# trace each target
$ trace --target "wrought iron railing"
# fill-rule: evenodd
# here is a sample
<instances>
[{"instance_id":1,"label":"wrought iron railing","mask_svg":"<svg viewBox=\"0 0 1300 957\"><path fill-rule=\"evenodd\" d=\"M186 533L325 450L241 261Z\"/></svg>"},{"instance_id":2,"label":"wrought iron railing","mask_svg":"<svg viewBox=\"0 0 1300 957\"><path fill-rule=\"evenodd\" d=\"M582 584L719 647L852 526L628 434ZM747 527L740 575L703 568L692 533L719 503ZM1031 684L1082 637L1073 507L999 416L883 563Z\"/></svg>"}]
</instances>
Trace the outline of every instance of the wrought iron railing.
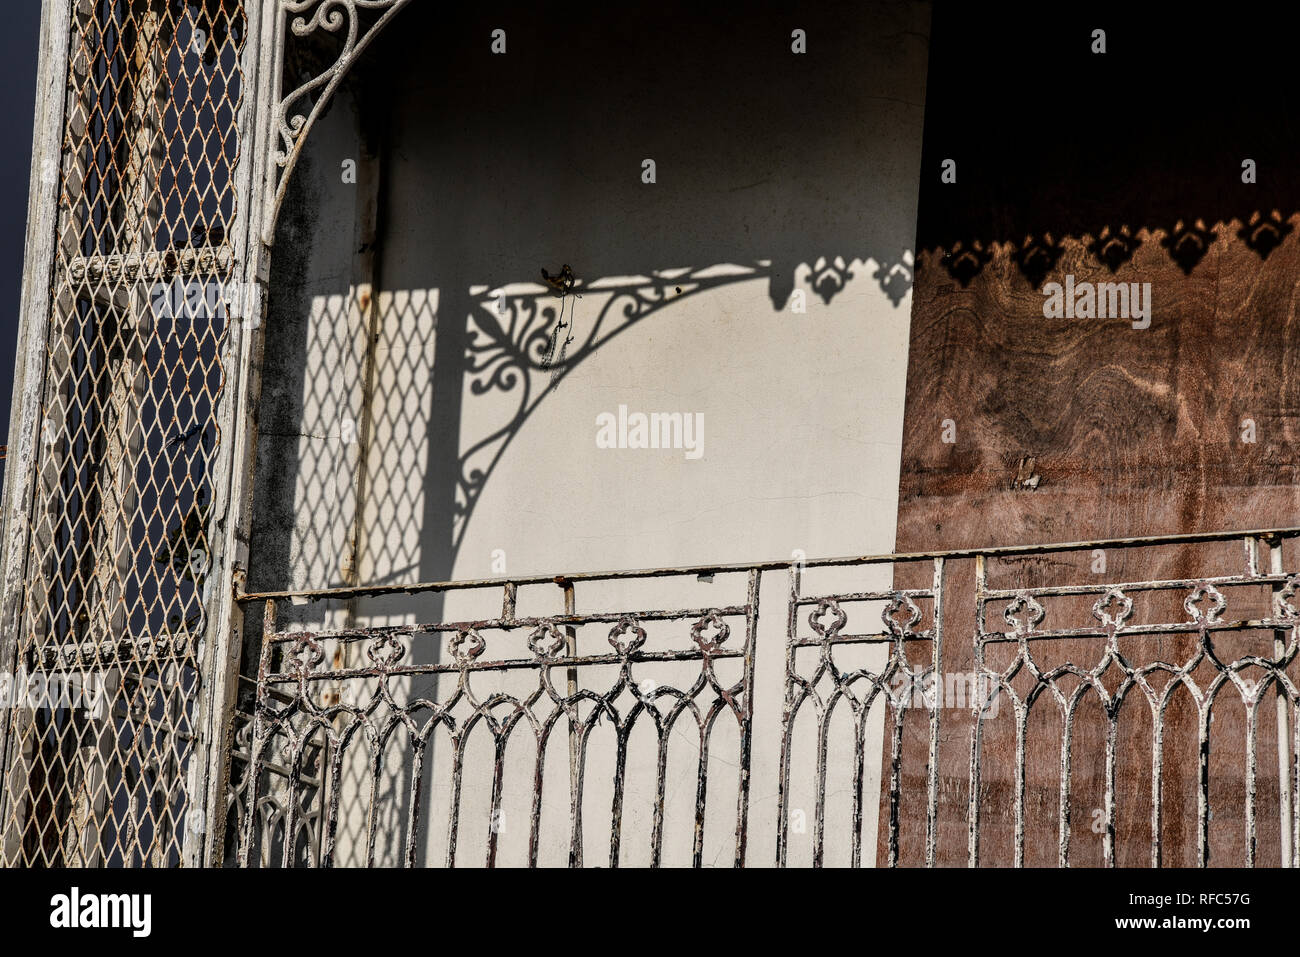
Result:
<instances>
[{"instance_id":1,"label":"wrought iron railing","mask_svg":"<svg viewBox=\"0 0 1300 957\"><path fill-rule=\"evenodd\" d=\"M241 762L237 855L242 865L601 864L1002 864L1296 864L1299 791L1296 605L1299 528L799 561L242 595L265 610L256 711ZM461 608L490 596L493 609L426 622L329 629L278 625L278 606L384 597L390 615L394 596ZM760 595L783 572L786 604L779 616L760 616ZM675 610L644 600L668 595L691 600ZM579 611L578 589L601 611Z\"/></svg>"},{"instance_id":2,"label":"wrought iron railing","mask_svg":"<svg viewBox=\"0 0 1300 957\"><path fill-rule=\"evenodd\" d=\"M410 865L424 859L422 809L430 798L423 768L436 748L435 732L443 731L451 769L444 862L456 864L467 744L477 726L492 739L490 802L484 861L491 867L497 858L510 737L531 735L534 754L527 863L538 863L548 754L559 740L568 771L569 825L568 864L584 863L583 820L585 771L591 738L600 723L609 722L616 734L608 862L619 864L628 739L637 721L653 723L658 743L658 794L650 844L651 863L659 863L664 841L663 808L670 734L689 724L700 750L692 861L702 862L709 747L717 721L734 722L739 733L731 760L739 774L734 836L734 860L744 861L750 735L749 708L759 572L753 570L742 603L712 607L578 613L573 578L558 581L565 609L559 614L520 616L516 602L522 582L474 582L440 590L500 589L500 616L487 619L318 633L275 631L274 600L269 599L248 777L255 787L246 808L259 805L274 738L282 740L282 766L292 769L285 786L283 834L299 835L303 807L300 769L306 751L318 747L326 754L320 863L327 866L338 860L340 815L347 816L347 782L369 797L362 816L353 815L357 845L344 851L352 863L375 864L381 788L405 813L387 816L402 832L399 862ZM480 688L483 674L522 671L532 686L520 694ZM244 862L262 851L261 828L250 815L245 824ZM579 633L595 628L606 632L606 648L579 649ZM689 632L653 636L647 630L668 622L689 624ZM299 852L295 840L280 839L282 865ZM362 691L350 701L336 690L339 685ZM658 675L686 671L689 682ZM321 668L328 654L341 668ZM447 656L436 655L445 636ZM395 753L399 768L384 762Z\"/></svg>"}]
</instances>

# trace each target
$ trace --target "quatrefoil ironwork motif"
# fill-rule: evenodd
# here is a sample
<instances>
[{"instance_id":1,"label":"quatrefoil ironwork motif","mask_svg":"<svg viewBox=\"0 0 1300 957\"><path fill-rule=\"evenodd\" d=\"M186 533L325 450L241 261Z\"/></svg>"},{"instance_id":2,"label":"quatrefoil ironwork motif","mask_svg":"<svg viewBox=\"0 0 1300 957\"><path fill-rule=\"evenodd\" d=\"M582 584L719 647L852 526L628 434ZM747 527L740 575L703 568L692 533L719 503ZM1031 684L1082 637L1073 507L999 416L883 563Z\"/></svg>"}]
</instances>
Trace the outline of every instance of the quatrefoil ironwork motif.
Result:
<instances>
[{"instance_id":1,"label":"quatrefoil ironwork motif","mask_svg":"<svg viewBox=\"0 0 1300 957\"><path fill-rule=\"evenodd\" d=\"M816 633L823 638L832 638L836 636L847 622L847 616L835 600L823 599L809 616L809 624ZM831 615L831 623L823 624L821 620L826 615Z\"/></svg>"},{"instance_id":2,"label":"quatrefoil ironwork motif","mask_svg":"<svg viewBox=\"0 0 1300 957\"><path fill-rule=\"evenodd\" d=\"M730 633L730 628L717 611L711 611L692 625L691 630L692 639L705 654L716 652L728 638ZM714 629L713 637L706 637L704 633L709 628Z\"/></svg>"},{"instance_id":3,"label":"quatrefoil ironwork motif","mask_svg":"<svg viewBox=\"0 0 1300 957\"><path fill-rule=\"evenodd\" d=\"M535 656L542 659L548 659L557 657L567 644L565 635L554 623L548 622L540 625L531 632L527 641L528 646Z\"/></svg>"},{"instance_id":4,"label":"quatrefoil ironwork motif","mask_svg":"<svg viewBox=\"0 0 1300 957\"><path fill-rule=\"evenodd\" d=\"M1193 622L1204 625L1220 621L1220 615L1226 607L1226 602L1223 595L1212 585L1202 582L1196 586L1184 601L1184 607ZM1198 607L1199 603L1207 599L1210 603L1208 609L1203 611Z\"/></svg>"},{"instance_id":5,"label":"quatrefoil ironwork motif","mask_svg":"<svg viewBox=\"0 0 1300 957\"><path fill-rule=\"evenodd\" d=\"M898 636L909 635L921 619L921 611L908 595L900 593L895 593L881 613L882 620L889 631ZM906 609L906 618L902 620L898 617L898 613Z\"/></svg>"},{"instance_id":6,"label":"quatrefoil ironwork motif","mask_svg":"<svg viewBox=\"0 0 1300 957\"><path fill-rule=\"evenodd\" d=\"M1118 588L1111 588L1093 604L1092 614L1104 625L1120 627L1130 615L1132 610L1132 600ZM1109 611L1112 607L1115 609L1113 613Z\"/></svg>"},{"instance_id":7,"label":"quatrefoil ironwork motif","mask_svg":"<svg viewBox=\"0 0 1300 957\"><path fill-rule=\"evenodd\" d=\"M1045 612L1042 605L1032 596L1027 593L1021 593L1011 600L1003 612L1004 619L1011 627L1014 634L1026 634L1033 631L1044 620Z\"/></svg>"},{"instance_id":8,"label":"quatrefoil ironwork motif","mask_svg":"<svg viewBox=\"0 0 1300 957\"><path fill-rule=\"evenodd\" d=\"M482 655L485 649L485 643L483 639L476 631L470 629L457 631L449 640L449 651L460 665L467 665L474 659Z\"/></svg>"},{"instance_id":9,"label":"quatrefoil ironwork motif","mask_svg":"<svg viewBox=\"0 0 1300 957\"><path fill-rule=\"evenodd\" d=\"M644 645L646 638L646 631L639 626L635 619L630 617L622 617L611 630L608 637L609 644L621 655L629 655ZM630 632L631 636L630 640L626 637Z\"/></svg>"}]
</instances>

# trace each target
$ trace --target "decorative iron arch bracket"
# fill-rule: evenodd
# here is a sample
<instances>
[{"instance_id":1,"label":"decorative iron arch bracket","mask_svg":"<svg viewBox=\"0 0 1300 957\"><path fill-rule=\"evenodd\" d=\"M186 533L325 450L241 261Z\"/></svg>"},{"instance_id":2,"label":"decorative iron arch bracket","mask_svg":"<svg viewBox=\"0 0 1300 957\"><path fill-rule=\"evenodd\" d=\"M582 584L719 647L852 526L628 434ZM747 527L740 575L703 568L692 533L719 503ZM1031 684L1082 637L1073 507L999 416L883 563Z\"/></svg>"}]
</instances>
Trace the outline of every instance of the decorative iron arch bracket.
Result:
<instances>
[{"instance_id":1,"label":"decorative iron arch bracket","mask_svg":"<svg viewBox=\"0 0 1300 957\"><path fill-rule=\"evenodd\" d=\"M381 31L411 0L274 0L278 5L274 53L274 99L268 143L271 153L267 170L262 221L262 242L267 247L272 246L276 224L289 180L310 131L355 61ZM336 34L343 33L342 47L333 63L283 96L280 84L291 38L302 38L322 32ZM363 27L361 21L363 11L379 12L378 18Z\"/></svg>"}]
</instances>

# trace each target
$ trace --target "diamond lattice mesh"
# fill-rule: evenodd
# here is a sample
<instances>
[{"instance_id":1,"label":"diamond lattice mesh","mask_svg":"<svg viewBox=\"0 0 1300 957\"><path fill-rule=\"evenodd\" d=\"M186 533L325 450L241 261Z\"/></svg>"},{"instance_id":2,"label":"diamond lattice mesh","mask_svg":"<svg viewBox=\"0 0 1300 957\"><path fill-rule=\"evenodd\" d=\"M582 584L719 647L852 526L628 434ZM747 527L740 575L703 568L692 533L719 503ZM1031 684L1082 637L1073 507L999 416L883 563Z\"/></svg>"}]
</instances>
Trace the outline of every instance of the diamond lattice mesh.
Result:
<instances>
[{"instance_id":1,"label":"diamond lattice mesh","mask_svg":"<svg viewBox=\"0 0 1300 957\"><path fill-rule=\"evenodd\" d=\"M0 860L11 865L128 866L178 864L188 839L197 839L203 815L195 809L193 726L200 683L196 646L204 628L212 475L221 438L216 415L224 380L221 358L236 295L232 252L244 11L238 0L73 0L55 258L23 610L14 678L26 682L28 701L56 706L14 708L5 754Z\"/></svg>"}]
</instances>

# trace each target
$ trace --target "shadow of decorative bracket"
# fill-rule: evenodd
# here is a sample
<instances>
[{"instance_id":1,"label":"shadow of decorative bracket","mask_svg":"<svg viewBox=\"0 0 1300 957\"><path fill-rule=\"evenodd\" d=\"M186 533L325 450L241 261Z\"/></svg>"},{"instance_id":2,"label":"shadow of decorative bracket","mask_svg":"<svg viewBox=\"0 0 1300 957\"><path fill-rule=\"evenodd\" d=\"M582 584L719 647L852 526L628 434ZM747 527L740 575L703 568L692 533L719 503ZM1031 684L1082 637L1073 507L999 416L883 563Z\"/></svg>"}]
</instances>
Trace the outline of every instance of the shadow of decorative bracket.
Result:
<instances>
[{"instance_id":1,"label":"shadow of decorative bracket","mask_svg":"<svg viewBox=\"0 0 1300 957\"><path fill-rule=\"evenodd\" d=\"M587 301L603 299L594 320L581 320L585 330L562 361L548 365L544 360L547 343L560 316L561 299L537 283L535 291L507 295L498 289L476 296L468 319L470 336L466 354L466 384L471 395L482 396L494 391L518 394L508 419L484 437L475 441L459 457L453 525L453 556L458 551L474 507L487 480L516 434L545 397L554 391L573 368L614 337L670 303L726 285L758 279L771 279L772 267L760 265L661 270L646 276L601 280L574 288Z\"/></svg>"},{"instance_id":2,"label":"shadow of decorative bracket","mask_svg":"<svg viewBox=\"0 0 1300 957\"><path fill-rule=\"evenodd\" d=\"M683 268L658 270L647 276L609 278L575 286L573 292L601 304L594 320L581 319L584 333L560 362L546 363L547 344L561 317L561 299L538 282L520 294L499 289L476 293L468 319L470 336L466 352L466 384L471 395L482 396L494 391L518 394L508 420L460 453L454 504L452 556L454 561L477 499L510 442L545 397L554 391L573 368L617 335L666 306L692 295L741 282L766 278L774 308L781 310L788 304L792 287L789 279L807 265L806 283L828 304L854 274L843 256L825 256L797 265L761 261L753 266L719 265L699 269ZM892 262L866 261L864 269L876 262L873 277L896 308L911 285L913 256L906 250Z\"/></svg>"},{"instance_id":3,"label":"shadow of decorative bracket","mask_svg":"<svg viewBox=\"0 0 1300 957\"><path fill-rule=\"evenodd\" d=\"M380 32L410 0L276 0L279 8L273 68L278 79L290 52L288 48L291 37L304 38L329 34L342 36L341 46L335 59L286 95L279 96L272 108L270 147L272 151L266 179L263 215L263 243L270 247L289 179L300 155L307 136L354 62ZM377 18L363 24L363 13L378 13Z\"/></svg>"}]
</instances>

